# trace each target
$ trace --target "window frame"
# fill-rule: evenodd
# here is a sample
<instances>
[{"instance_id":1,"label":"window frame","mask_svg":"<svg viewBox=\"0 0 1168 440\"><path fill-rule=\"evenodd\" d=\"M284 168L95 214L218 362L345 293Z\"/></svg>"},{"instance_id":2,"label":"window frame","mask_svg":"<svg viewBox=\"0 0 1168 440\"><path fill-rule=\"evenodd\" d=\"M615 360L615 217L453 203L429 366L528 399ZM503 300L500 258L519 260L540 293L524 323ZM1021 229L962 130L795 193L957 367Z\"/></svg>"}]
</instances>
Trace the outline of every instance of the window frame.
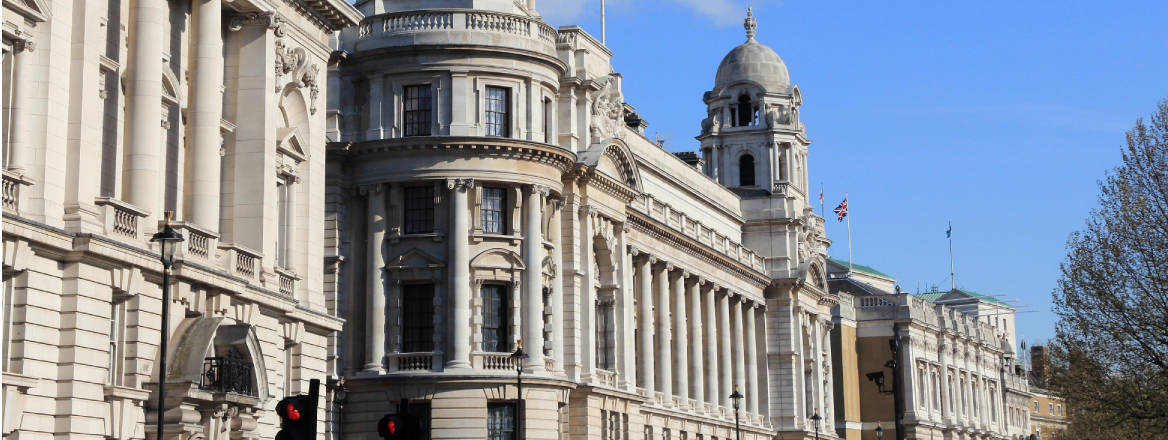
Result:
<instances>
[{"instance_id":1,"label":"window frame","mask_svg":"<svg viewBox=\"0 0 1168 440\"><path fill-rule=\"evenodd\" d=\"M434 202L435 191L432 183L423 185L414 185L402 187L402 234L407 235L433 233L436 216ZM420 191L424 192L425 197L411 197L413 191Z\"/></svg>"},{"instance_id":2,"label":"window frame","mask_svg":"<svg viewBox=\"0 0 1168 440\"><path fill-rule=\"evenodd\" d=\"M504 283L483 283L479 290L482 306L481 313L482 323L480 327L481 342L480 351L494 353L508 353L512 335L510 310L513 300L510 296L511 285ZM488 313L492 312L492 306L497 307L497 325L487 326L490 321ZM499 296L499 303L495 306L487 301L493 302L493 298L488 298L488 290L496 290ZM497 334L490 337L487 332L496 330ZM488 346L493 342L494 346Z\"/></svg>"},{"instance_id":3,"label":"window frame","mask_svg":"<svg viewBox=\"0 0 1168 440\"><path fill-rule=\"evenodd\" d=\"M483 124L484 136L491 137L502 137L507 138L511 137L512 132L511 128L512 122L513 105L511 97L512 91L511 87L496 85L486 85L484 89L483 104Z\"/></svg>"},{"instance_id":4,"label":"window frame","mask_svg":"<svg viewBox=\"0 0 1168 440\"><path fill-rule=\"evenodd\" d=\"M757 162L753 154L753 153L748 152L740 155L738 159L738 174L739 186L758 186L757 171ZM743 166L748 162L749 162L749 166ZM747 181L746 177L749 177L749 184Z\"/></svg>"},{"instance_id":5,"label":"window frame","mask_svg":"<svg viewBox=\"0 0 1168 440\"><path fill-rule=\"evenodd\" d=\"M436 348L434 342L434 306L433 302L436 291L435 283L403 283L400 288L401 302L401 329L402 351L408 353L418 353L433 352Z\"/></svg>"},{"instance_id":6,"label":"window frame","mask_svg":"<svg viewBox=\"0 0 1168 440\"><path fill-rule=\"evenodd\" d=\"M421 84L411 84L402 86L402 137L425 136L433 135L434 113L434 96L432 83L425 83ZM416 96L410 92L417 92Z\"/></svg>"},{"instance_id":7,"label":"window frame","mask_svg":"<svg viewBox=\"0 0 1168 440\"><path fill-rule=\"evenodd\" d=\"M501 186L484 186L480 187L480 227L484 234L496 234L501 235L506 234L509 225L507 213L508 209L508 196L509 188ZM498 192L497 204L494 208L488 207L488 201L489 193ZM494 229L487 227L492 224L496 227Z\"/></svg>"},{"instance_id":8,"label":"window frame","mask_svg":"<svg viewBox=\"0 0 1168 440\"><path fill-rule=\"evenodd\" d=\"M487 435L487 440L516 440L518 436L516 423L518 414L518 405L516 401L500 401L490 402L487 403L487 415L486 419ZM496 417L502 417L502 420L496 420ZM499 414L495 411L500 411L504 414ZM501 428L502 431L494 431ZM503 423L497 426L496 423Z\"/></svg>"}]
</instances>

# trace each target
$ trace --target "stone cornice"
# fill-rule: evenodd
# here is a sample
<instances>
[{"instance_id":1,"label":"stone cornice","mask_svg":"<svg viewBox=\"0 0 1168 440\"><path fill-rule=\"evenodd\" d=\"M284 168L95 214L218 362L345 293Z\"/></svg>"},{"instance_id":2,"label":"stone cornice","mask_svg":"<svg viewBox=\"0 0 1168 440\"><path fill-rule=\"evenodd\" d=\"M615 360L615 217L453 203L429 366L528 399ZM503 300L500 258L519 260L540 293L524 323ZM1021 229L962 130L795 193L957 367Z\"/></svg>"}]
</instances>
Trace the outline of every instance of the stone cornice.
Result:
<instances>
[{"instance_id":1,"label":"stone cornice","mask_svg":"<svg viewBox=\"0 0 1168 440\"><path fill-rule=\"evenodd\" d=\"M668 245L704 260L714 265L725 267L757 286L760 290L770 284L771 280L766 274L755 270L681 233L661 224L643 213L630 210L627 223L631 228L648 235L657 240L665 241Z\"/></svg>"},{"instance_id":2,"label":"stone cornice","mask_svg":"<svg viewBox=\"0 0 1168 440\"><path fill-rule=\"evenodd\" d=\"M376 155L423 151L476 156L488 156L505 157L549 164L562 172L568 171L576 162L576 154L554 145L517 139L501 138L471 137L428 136L385 139L353 143L346 154L351 160Z\"/></svg>"}]
</instances>

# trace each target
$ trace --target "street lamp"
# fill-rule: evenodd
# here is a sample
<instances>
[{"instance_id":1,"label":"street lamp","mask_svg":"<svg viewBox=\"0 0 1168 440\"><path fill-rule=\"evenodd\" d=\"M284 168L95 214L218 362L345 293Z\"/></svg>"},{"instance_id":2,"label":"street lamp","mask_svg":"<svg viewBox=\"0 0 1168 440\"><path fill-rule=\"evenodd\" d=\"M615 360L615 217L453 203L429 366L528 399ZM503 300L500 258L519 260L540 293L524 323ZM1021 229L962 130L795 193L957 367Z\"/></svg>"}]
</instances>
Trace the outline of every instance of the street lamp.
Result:
<instances>
[{"instance_id":1,"label":"street lamp","mask_svg":"<svg viewBox=\"0 0 1168 440\"><path fill-rule=\"evenodd\" d=\"M883 436L883 430L882 426L878 424L879 425L875 428L875 432L877 439L878 440L882 440Z\"/></svg>"},{"instance_id":2,"label":"street lamp","mask_svg":"<svg viewBox=\"0 0 1168 440\"><path fill-rule=\"evenodd\" d=\"M818 413L817 408L815 408L813 414L810 418L813 422L815 433L815 440L819 440L819 423L822 418Z\"/></svg>"},{"instance_id":3,"label":"street lamp","mask_svg":"<svg viewBox=\"0 0 1168 440\"><path fill-rule=\"evenodd\" d=\"M524 416L523 409L522 386L522 377L523 363L528 357L527 353L522 350L522 338L517 343L517 350L509 356L516 368L517 376L517 403L516 407L517 411L516 421L517 431L517 438L521 440L525 438L523 430L523 420Z\"/></svg>"},{"instance_id":4,"label":"street lamp","mask_svg":"<svg viewBox=\"0 0 1168 440\"><path fill-rule=\"evenodd\" d=\"M165 408L166 361L169 330L168 326L169 304L169 290L171 270L173 266L176 252L181 243L184 239L181 233L172 228L170 223L173 212L168 210L165 215L165 222L162 229L151 237L151 241L159 243L160 247L160 260L163 266L161 325L161 338L159 350L157 419L156 421L157 439L162 440Z\"/></svg>"},{"instance_id":5,"label":"street lamp","mask_svg":"<svg viewBox=\"0 0 1168 440\"><path fill-rule=\"evenodd\" d=\"M733 407L735 414L735 421L736 439L741 440L741 436L739 418L740 401L744 396L739 392L737 384L734 386L733 393L729 397L733 402Z\"/></svg>"}]
</instances>

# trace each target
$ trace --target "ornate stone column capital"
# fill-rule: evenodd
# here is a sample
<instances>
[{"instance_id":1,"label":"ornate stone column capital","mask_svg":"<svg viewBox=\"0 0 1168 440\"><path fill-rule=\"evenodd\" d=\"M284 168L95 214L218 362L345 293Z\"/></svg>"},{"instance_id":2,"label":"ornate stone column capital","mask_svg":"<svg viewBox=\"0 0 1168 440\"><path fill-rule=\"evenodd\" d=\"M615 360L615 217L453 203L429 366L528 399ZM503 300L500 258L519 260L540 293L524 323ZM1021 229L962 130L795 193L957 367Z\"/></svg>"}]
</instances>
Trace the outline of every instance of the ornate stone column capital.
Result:
<instances>
[{"instance_id":1,"label":"ornate stone column capital","mask_svg":"<svg viewBox=\"0 0 1168 440\"><path fill-rule=\"evenodd\" d=\"M386 185L383 183L373 183L369 184L365 184L357 185L357 191L358 195L363 196L367 196L371 194L380 194L384 192Z\"/></svg>"},{"instance_id":2,"label":"ornate stone column capital","mask_svg":"<svg viewBox=\"0 0 1168 440\"><path fill-rule=\"evenodd\" d=\"M474 178L446 178L446 184L447 188L459 191L465 191L474 186Z\"/></svg>"},{"instance_id":3,"label":"ornate stone column capital","mask_svg":"<svg viewBox=\"0 0 1168 440\"><path fill-rule=\"evenodd\" d=\"M232 17L229 22L228 29L233 32L240 31L244 26L259 25L272 30L277 37L281 37L285 35L283 27L283 20L274 12L251 12L249 13L237 14Z\"/></svg>"},{"instance_id":4,"label":"ornate stone column capital","mask_svg":"<svg viewBox=\"0 0 1168 440\"><path fill-rule=\"evenodd\" d=\"M31 35L24 34L20 39L14 41L14 50L17 52L34 52L36 48L36 44Z\"/></svg>"},{"instance_id":5,"label":"ornate stone column capital","mask_svg":"<svg viewBox=\"0 0 1168 440\"><path fill-rule=\"evenodd\" d=\"M550 189L548 186L540 184L533 184L529 186L529 190L534 194L539 194L540 196L547 197L550 193Z\"/></svg>"}]
</instances>

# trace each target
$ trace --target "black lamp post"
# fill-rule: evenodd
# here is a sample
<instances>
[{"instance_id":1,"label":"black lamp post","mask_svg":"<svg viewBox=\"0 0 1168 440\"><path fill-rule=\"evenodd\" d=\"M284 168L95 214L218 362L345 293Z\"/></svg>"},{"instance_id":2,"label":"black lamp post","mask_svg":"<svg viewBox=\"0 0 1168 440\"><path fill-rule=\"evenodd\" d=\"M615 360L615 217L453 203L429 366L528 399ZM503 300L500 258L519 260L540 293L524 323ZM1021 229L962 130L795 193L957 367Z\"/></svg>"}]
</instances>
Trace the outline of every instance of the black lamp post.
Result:
<instances>
[{"instance_id":1,"label":"black lamp post","mask_svg":"<svg viewBox=\"0 0 1168 440\"><path fill-rule=\"evenodd\" d=\"M740 401L744 396L739 392L737 384L735 385L732 393L729 397L733 402L733 407L735 414L735 421L736 439L741 440L741 436L739 418Z\"/></svg>"},{"instance_id":2,"label":"black lamp post","mask_svg":"<svg viewBox=\"0 0 1168 440\"><path fill-rule=\"evenodd\" d=\"M818 413L817 408L815 408L813 414L810 418L813 423L813 428L815 432L815 440L819 440L819 423L822 418Z\"/></svg>"},{"instance_id":3,"label":"black lamp post","mask_svg":"<svg viewBox=\"0 0 1168 440\"><path fill-rule=\"evenodd\" d=\"M517 438L521 440L525 438L523 430L523 420L524 416L523 409L522 386L522 379L523 363L528 357L527 353L522 350L522 340L517 341L517 348L515 352L510 355L510 357L515 366L517 374L517 403L516 407L517 411L516 421L517 433Z\"/></svg>"},{"instance_id":4,"label":"black lamp post","mask_svg":"<svg viewBox=\"0 0 1168 440\"><path fill-rule=\"evenodd\" d=\"M170 277L176 251L184 239L181 233L172 228L170 222L173 212L167 211L165 215L165 222L163 228L152 236L151 241L160 243L160 260L163 266L161 325L161 338L159 351L158 382L158 398L156 427L158 440L162 440L165 409L166 362L168 337L169 293Z\"/></svg>"},{"instance_id":5,"label":"black lamp post","mask_svg":"<svg viewBox=\"0 0 1168 440\"><path fill-rule=\"evenodd\" d=\"M894 323L893 328L893 337L888 341L891 353L891 359L886 362L885 366L891 369L893 381L894 413L895 432L896 440L905 440L905 433L902 424L902 417L904 412L903 391L903 385L901 379L900 351L899 346L899 325Z\"/></svg>"},{"instance_id":6,"label":"black lamp post","mask_svg":"<svg viewBox=\"0 0 1168 440\"><path fill-rule=\"evenodd\" d=\"M878 424L879 425L875 428L875 432L877 439L878 440L882 440L883 436L883 430L882 426Z\"/></svg>"}]
</instances>

